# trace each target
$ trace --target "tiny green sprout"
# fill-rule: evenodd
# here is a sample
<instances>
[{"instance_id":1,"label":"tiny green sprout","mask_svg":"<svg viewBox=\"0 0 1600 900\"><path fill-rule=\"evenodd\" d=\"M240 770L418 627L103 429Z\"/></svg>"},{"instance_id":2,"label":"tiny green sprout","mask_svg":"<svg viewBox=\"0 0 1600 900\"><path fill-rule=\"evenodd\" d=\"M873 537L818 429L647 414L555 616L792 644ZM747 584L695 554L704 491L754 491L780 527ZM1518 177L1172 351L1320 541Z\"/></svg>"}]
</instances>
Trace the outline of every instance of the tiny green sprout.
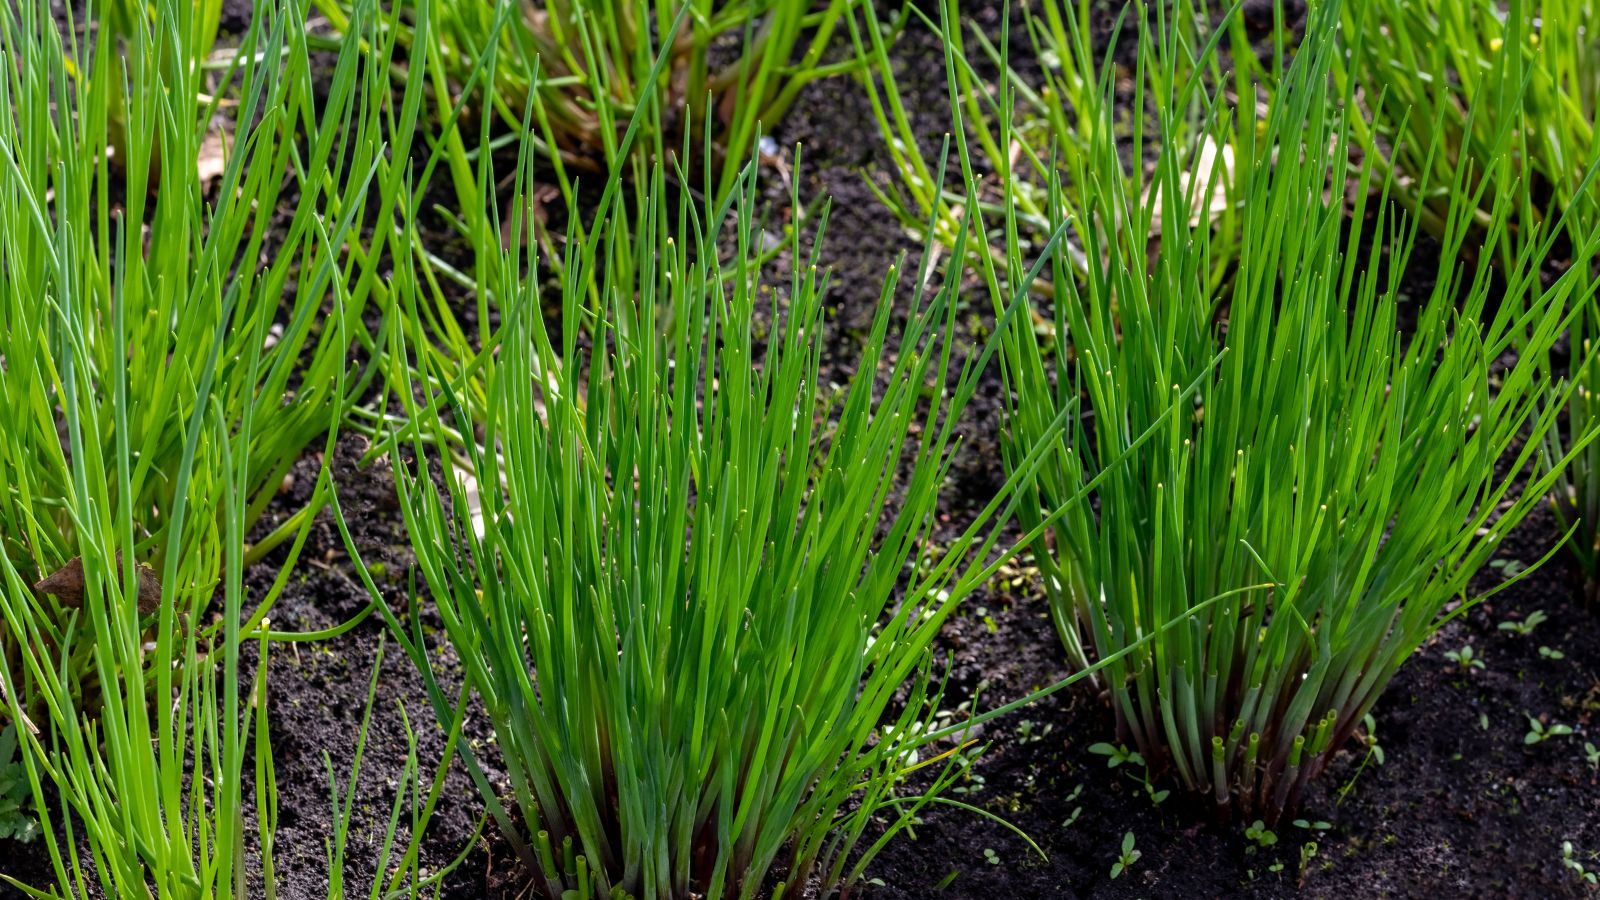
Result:
<instances>
[{"instance_id":1,"label":"tiny green sprout","mask_svg":"<svg viewBox=\"0 0 1600 900\"><path fill-rule=\"evenodd\" d=\"M1553 660L1560 660L1564 659L1564 652L1547 647L1542 645L1539 649L1539 655L1543 658Z\"/></svg>"},{"instance_id":2,"label":"tiny green sprout","mask_svg":"<svg viewBox=\"0 0 1600 900\"><path fill-rule=\"evenodd\" d=\"M1385 760L1383 750L1376 737L1376 723L1373 715L1369 713L1363 717L1364 734L1362 739L1368 748L1371 756L1379 765L1383 765Z\"/></svg>"},{"instance_id":3,"label":"tiny green sprout","mask_svg":"<svg viewBox=\"0 0 1600 900\"><path fill-rule=\"evenodd\" d=\"M1584 747L1584 753L1586 762L1593 768L1600 770L1600 749L1590 742L1585 742Z\"/></svg>"},{"instance_id":4,"label":"tiny green sprout","mask_svg":"<svg viewBox=\"0 0 1600 900\"><path fill-rule=\"evenodd\" d=\"M1526 571L1527 565L1519 560L1510 560L1498 559L1489 562L1489 568L1500 570L1504 578L1509 580Z\"/></svg>"},{"instance_id":5,"label":"tiny green sprout","mask_svg":"<svg viewBox=\"0 0 1600 900\"><path fill-rule=\"evenodd\" d=\"M1564 736L1572 734L1572 727L1558 723L1546 725L1541 721L1531 716L1527 716L1530 728L1524 738L1525 745L1531 745L1543 742L1555 737Z\"/></svg>"},{"instance_id":6,"label":"tiny green sprout","mask_svg":"<svg viewBox=\"0 0 1600 900\"><path fill-rule=\"evenodd\" d=\"M982 775L970 774L963 777L968 778L968 783L963 785L956 786L951 788L952 793L960 795L974 795L980 793L986 785L985 780Z\"/></svg>"},{"instance_id":7,"label":"tiny green sprout","mask_svg":"<svg viewBox=\"0 0 1600 900\"><path fill-rule=\"evenodd\" d=\"M1067 819L1062 822L1061 828L1065 829L1071 827L1081 816L1083 809L1082 805L1076 805L1073 809ZM1081 797L1083 790L1083 785L1078 783L1066 798L1066 803L1071 803Z\"/></svg>"},{"instance_id":8,"label":"tiny green sprout","mask_svg":"<svg viewBox=\"0 0 1600 900\"><path fill-rule=\"evenodd\" d=\"M1300 847L1300 860L1299 869L1303 873L1313 858L1317 856L1319 847L1315 841L1307 841Z\"/></svg>"},{"instance_id":9,"label":"tiny green sprout","mask_svg":"<svg viewBox=\"0 0 1600 900\"><path fill-rule=\"evenodd\" d=\"M1045 724L1041 730L1034 721L1025 719L1020 722L1017 728L1019 744L1026 745L1041 742L1053 729L1053 725Z\"/></svg>"},{"instance_id":10,"label":"tiny green sprout","mask_svg":"<svg viewBox=\"0 0 1600 900\"><path fill-rule=\"evenodd\" d=\"M1132 831L1127 831L1123 837L1120 856L1111 869L1111 878L1116 879L1133 865L1142 855L1141 851L1135 849L1135 838Z\"/></svg>"},{"instance_id":11,"label":"tiny green sprout","mask_svg":"<svg viewBox=\"0 0 1600 900\"><path fill-rule=\"evenodd\" d=\"M1490 727L1489 718L1487 713L1480 713L1479 719L1479 723L1482 730L1488 731Z\"/></svg>"},{"instance_id":12,"label":"tiny green sprout","mask_svg":"<svg viewBox=\"0 0 1600 900\"><path fill-rule=\"evenodd\" d=\"M1503 621L1499 623L1498 628L1503 631L1509 631L1525 637L1530 635L1534 629L1548 618L1542 610L1536 610L1531 613L1521 622L1511 621Z\"/></svg>"},{"instance_id":13,"label":"tiny green sprout","mask_svg":"<svg viewBox=\"0 0 1600 900\"><path fill-rule=\"evenodd\" d=\"M1258 819L1244 831L1246 838L1253 842L1255 846L1247 848L1247 852L1253 853L1258 849L1263 849L1276 845L1278 838L1274 831L1268 829L1262 820Z\"/></svg>"},{"instance_id":14,"label":"tiny green sprout","mask_svg":"<svg viewBox=\"0 0 1600 900\"><path fill-rule=\"evenodd\" d=\"M951 788L951 793L963 795L974 795L980 793L986 785L985 778L981 775L975 774L972 770L972 764L982 752L983 747L975 746L958 755L962 772L961 779L964 783Z\"/></svg>"},{"instance_id":15,"label":"tiny green sprout","mask_svg":"<svg viewBox=\"0 0 1600 900\"><path fill-rule=\"evenodd\" d=\"M1136 751L1132 751L1125 745L1114 745L1104 742L1098 742L1088 748L1089 752L1108 757L1107 768L1115 768L1124 764L1143 766L1146 764L1144 758Z\"/></svg>"},{"instance_id":16,"label":"tiny green sprout","mask_svg":"<svg viewBox=\"0 0 1600 900\"><path fill-rule=\"evenodd\" d=\"M1359 778L1369 763L1375 761L1381 766L1384 762L1384 753L1376 736L1376 720L1370 712L1363 716L1362 729L1355 738L1367 748L1367 753L1354 773L1338 792L1340 803L1353 790Z\"/></svg>"},{"instance_id":17,"label":"tiny green sprout","mask_svg":"<svg viewBox=\"0 0 1600 900\"><path fill-rule=\"evenodd\" d=\"M986 861L991 865L998 865L1001 861L999 855L991 848L984 848L983 853Z\"/></svg>"},{"instance_id":18,"label":"tiny green sprout","mask_svg":"<svg viewBox=\"0 0 1600 900\"><path fill-rule=\"evenodd\" d=\"M1292 824L1296 827L1303 829L1319 831L1327 831L1333 827L1330 822L1322 820L1311 821L1302 818L1294 820Z\"/></svg>"},{"instance_id":19,"label":"tiny green sprout","mask_svg":"<svg viewBox=\"0 0 1600 900\"><path fill-rule=\"evenodd\" d=\"M966 701L951 709L939 709L934 714L934 719L939 723L939 727L947 727L951 722L967 718L970 714L971 701ZM987 687L987 682L980 682L980 691Z\"/></svg>"},{"instance_id":20,"label":"tiny green sprout","mask_svg":"<svg viewBox=\"0 0 1600 900\"><path fill-rule=\"evenodd\" d=\"M1563 866L1574 873L1579 880L1590 885L1594 885L1598 882L1596 873L1586 868L1582 862L1575 858L1575 851L1571 840L1562 842L1562 858Z\"/></svg>"},{"instance_id":21,"label":"tiny green sprout","mask_svg":"<svg viewBox=\"0 0 1600 900\"><path fill-rule=\"evenodd\" d=\"M959 875L959 869L953 869L937 883L935 887L936 890L943 890L949 887Z\"/></svg>"},{"instance_id":22,"label":"tiny green sprout","mask_svg":"<svg viewBox=\"0 0 1600 900\"><path fill-rule=\"evenodd\" d=\"M996 634L998 631L997 623L986 606L979 606L974 608L974 615L980 619L985 625L990 634Z\"/></svg>"},{"instance_id":23,"label":"tiny green sprout","mask_svg":"<svg viewBox=\"0 0 1600 900\"><path fill-rule=\"evenodd\" d=\"M1485 669L1486 665L1480 656L1475 653L1471 645L1467 644L1458 650L1446 651L1445 657L1456 665L1464 672L1469 672L1474 669Z\"/></svg>"}]
</instances>

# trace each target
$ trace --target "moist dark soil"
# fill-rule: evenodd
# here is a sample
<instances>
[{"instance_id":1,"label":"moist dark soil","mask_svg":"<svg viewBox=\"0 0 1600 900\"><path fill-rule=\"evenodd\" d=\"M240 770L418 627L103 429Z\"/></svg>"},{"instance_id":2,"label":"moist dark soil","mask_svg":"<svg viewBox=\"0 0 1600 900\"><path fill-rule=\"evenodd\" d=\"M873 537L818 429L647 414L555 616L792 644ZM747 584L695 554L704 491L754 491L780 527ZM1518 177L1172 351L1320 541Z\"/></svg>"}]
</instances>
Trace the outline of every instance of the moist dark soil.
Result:
<instances>
[{"instance_id":1,"label":"moist dark soil","mask_svg":"<svg viewBox=\"0 0 1600 900\"><path fill-rule=\"evenodd\" d=\"M1175 788L1161 804L1153 802L1138 767L1109 768L1107 758L1087 749L1095 742L1116 740L1110 710L1091 688L1070 689L988 724L979 740L991 742L960 799L983 806L1030 836L1044 857L1004 825L956 809L934 809L911 837L892 843L867 871L879 882L866 895L881 898L977 897L1583 896L1584 887L1562 863L1562 841L1584 849L1600 843L1600 788L1582 745L1593 740L1600 700L1600 644L1591 613L1572 602L1573 571L1560 558L1442 629L1399 673L1377 706L1372 734L1383 760L1355 740L1309 793L1299 816L1312 828L1281 822L1274 846L1263 848L1244 836L1248 823L1222 823L1158 774L1156 788ZM1068 675L1037 579L1020 570L1020 588L982 591L945 630L942 643L954 654L953 683L984 686L981 706L996 706L1058 681ZM1556 533L1552 516L1540 514L1517 530L1474 587L1482 591L1544 554ZM1529 718L1572 726L1574 734L1528 745ZM1126 832L1134 833L1139 859L1120 878L1110 875ZM1486 667L1464 671L1444 655L1469 644ZM1549 617L1525 636L1499 628L1499 622L1522 622L1537 610Z\"/></svg>"},{"instance_id":2,"label":"moist dark soil","mask_svg":"<svg viewBox=\"0 0 1600 900\"><path fill-rule=\"evenodd\" d=\"M1281 822L1269 847L1245 836L1246 823L1220 823L1161 772L1149 773L1166 798L1156 804L1138 766L1111 767L1088 746L1114 738L1113 716L1092 687L1069 688L985 726L976 735L988 748L952 796L997 818L937 804L870 862L858 896L879 900L910 898L1481 896L1580 896L1585 886L1563 862L1564 840L1586 868L1600 868L1600 768L1584 758L1600 705L1600 630L1572 593L1578 576L1560 554L1550 564L1449 624L1403 667L1374 711L1375 728L1355 739L1305 799L1302 825ZM418 670L391 639L377 658L386 626L374 615L336 638L272 647L267 700L280 809L275 845L278 898L328 897L333 773L342 797L355 762L368 684L376 668L376 695L353 797L343 883L364 894L371 885L407 758L409 722L426 791L446 744ZM809 86L774 133L781 159L763 172L764 198L781 222L804 217L787 202L794 177L802 200L833 198L822 257L833 272L824 377L841 385L850 379L888 267L901 252L914 262L921 248L872 195L893 178L863 87L841 77ZM936 646L951 712L997 706L1054 683L1069 674L1037 577L1023 559L970 599ZM458 758L449 768L423 847L423 872L435 872L465 854L439 892L447 898L528 897L532 882L486 815L479 794ZM331 466L357 549L394 607L403 608L412 562L388 461L360 464L368 442L351 431L340 437ZM320 515L271 619L278 630L313 631L346 623L369 605L330 515ZM964 441L944 491L939 536L953 538L1004 483L997 440L1002 385L992 370L962 418ZM940 46L914 27L895 47L897 77L926 153L935 153L949 122ZM1540 513L1516 530L1473 587L1484 591L1544 555L1558 537L1552 516ZM257 531L262 534L309 500L322 461L318 448L299 463ZM35 884L49 879L43 848L0 842L0 870ZM965 347L982 344L994 324L986 294L967 284L959 338ZM486 718L469 707L463 733L496 789L505 788ZM1438 251L1427 244L1414 253L1407 293L1425 297ZM282 547L247 574L257 597L272 584L287 551ZM454 656L442 641L432 652L448 696L460 685ZM1573 733L1529 745L1530 718L1572 727ZM449 257L463 252L454 234L438 221L426 238ZM1140 855L1119 877L1110 874L1129 832ZM1444 655L1468 644L1486 665L1465 670ZM1539 611L1548 617L1526 636L1499 627ZM998 36L999 6L975 9L977 25ZM435 643L440 624L426 602L419 613L425 641ZM1014 27L1013 54L1020 70L1036 65ZM229 2L227 25L242 29L248 4ZM395 842L408 840L408 806ZM1103 40L1114 16L1096 19Z\"/></svg>"}]
</instances>

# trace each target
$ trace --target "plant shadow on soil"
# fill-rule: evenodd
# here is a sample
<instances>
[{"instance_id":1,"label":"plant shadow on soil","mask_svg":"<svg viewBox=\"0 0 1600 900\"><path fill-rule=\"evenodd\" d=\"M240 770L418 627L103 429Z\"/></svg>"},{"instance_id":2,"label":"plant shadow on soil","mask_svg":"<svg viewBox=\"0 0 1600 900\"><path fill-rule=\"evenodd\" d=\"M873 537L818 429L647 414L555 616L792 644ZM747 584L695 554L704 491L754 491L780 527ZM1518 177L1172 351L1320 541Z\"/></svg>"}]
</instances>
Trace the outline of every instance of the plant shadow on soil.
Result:
<instances>
[{"instance_id":1,"label":"plant shadow on soil","mask_svg":"<svg viewBox=\"0 0 1600 900\"><path fill-rule=\"evenodd\" d=\"M1583 886L1562 863L1561 842L1571 840L1584 864L1600 846L1600 787L1583 750L1600 708L1600 639L1591 614L1573 601L1571 564L1563 556L1449 625L1402 668L1374 711L1382 765L1354 742L1306 796L1302 816L1331 826L1316 833L1283 823L1275 846L1253 850L1241 823L1219 824L1178 789L1156 806L1135 771L1111 768L1087 747L1114 736L1111 712L1090 687L1073 687L991 723L976 737L989 745L958 798L1002 817L1037 841L1045 860L1006 826L959 809L936 805L870 863L859 895L868 898L1347 896L1580 896ZM767 170L765 199L787 216L788 177L801 178L801 198L834 198L822 257L833 273L824 378L847 383L891 256L920 250L873 197L864 179L887 183L888 166L863 89L845 78L809 86L774 135L780 147L805 146L800 169ZM324 844L331 834L328 765L345 788L382 625L375 616L338 639L272 648L267 699L280 799L276 857L279 898L324 898L329 890ZM990 708L1062 679L1068 672L1035 574L1019 566L980 591L946 627L934 652L948 662L948 708L980 692L979 707ZM418 736L422 776L431 779L444 745L419 674L392 640L385 655L353 813L345 883L366 893L407 751L401 704ZM412 562L387 461L357 467L367 441L346 432L332 464L344 509L364 560L384 563L379 586L400 603ZM326 512L315 522L298 569L272 615L279 630L315 630L344 622L368 603ZM962 422L965 438L942 500L940 538L954 535L1005 481L996 440L1001 384L993 369ZM897 74L919 135L941 136L949 125L940 46L914 28L895 48ZM440 893L451 898L524 896L529 880L491 824ZM423 848L424 871L435 870L469 846L484 807L458 761L452 768ZM1541 512L1513 534L1473 587L1481 590L1542 555L1558 534L1551 516ZM312 451L257 529L269 529L308 499L321 459ZM42 847L0 842L0 869L32 883L46 883L50 870ZM981 290L970 284L961 339L980 344L993 320ZM478 712L464 726L492 781L504 788L486 719ZM1575 734L1527 746L1528 715L1572 726ZM1141 857L1117 879L1110 876L1125 832L1132 831ZM284 550L247 573L252 592L266 590ZM1443 655L1470 643L1486 668L1464 672ZM1549 617L1527 637L1497 627L1537 610ZM448 692L458 676L450 649L437 653ZM998 34L997 6L974 10L979 26ZM423 631L439 641L439 622L424 604ZM1013 53L1025 68L1031 48L1014 38ZM1310 840L1317 852L1302 865L1302 848ZM1413 268L1426 270L1436 260L1413 258ZM459 246L441 226L439 244Z\"/></svg>"}]
</instances>

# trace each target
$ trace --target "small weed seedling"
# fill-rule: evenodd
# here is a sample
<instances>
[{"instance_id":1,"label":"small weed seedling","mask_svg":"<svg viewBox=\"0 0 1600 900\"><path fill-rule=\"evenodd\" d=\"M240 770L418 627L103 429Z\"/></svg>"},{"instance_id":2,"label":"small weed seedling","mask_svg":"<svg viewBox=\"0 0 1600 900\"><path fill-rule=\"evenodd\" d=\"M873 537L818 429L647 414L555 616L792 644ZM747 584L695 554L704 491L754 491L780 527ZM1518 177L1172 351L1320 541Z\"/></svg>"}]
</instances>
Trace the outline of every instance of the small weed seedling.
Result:
<instances>
[{"instance_id":1,"label":"small weed seedling","mask_svg":"<svg viewBox=\"0 0 1600 900\"><path fill-rule=\"evenodd\" d=\"M1573 734L1570 726L1558 723L1547 725L1532 716L1527 716L1530 728L1524 737L1525 746L1541 743L1553 738Z\"/></svg>"},{"instance_id":2,"label":"small weed seedling","mask_svg":"<svg viewBox=\"0 0 1600 900\"><path fill-rule=\"evenodd\" d=\"M960 779L962 783L950 788L952 794L972 796L982 792L986 785L985 778L973 772L973 764L981 754L984 748L976 745L956 755L956 764L960 772Z\"/></svg>"},{"instance_id":3,"label":"small weed seedling","mask_svg":"<svg viewBox=\"0 0 1600 900\"><path fill-rule=\"evenodd\" d=\"M1081 816L1083 808L1081 805L1076 805L1073 809L1068 818L1064 820L1061 826L1064 829L1071 827ZM1077 784L1067 798L1067 802L1071 803L1079 799L1083 792L1083 784Z\"/></svg>"},{"instance_id":4,"label":"small weed seedling","mask_svg":"<svg viewBox=\"0 0 1600 900\"><path fill-rule=\"evenodd\" d=\"M1370 757L1380 765L1385 763L1384 752L1376 736L1376 723L1373 715L1369 713L1363 717L1363 730L1361 736L1362 741L1368 749Z\"/></svg>"},{"instance_id":5,"label":"small weed seedling","mask_svg":"<svg viewBox=\"0 0 1600 900\"><path fill-rule=\"evenodd\" d=\"M1041 742L1053 729L1053 725L1045 724L1041 730L1033 720L1024 720L1019 723L1017 728L1019 744L1026 745Z\"/></svg>"},{"instance_id":6,"label":"small weed seedling","mask_svg":"<svg viewBox=\"0 0 1600 900\"><path fill-rule=\"evenodd\" d=\"M1122 840L1120 856L1111 869L1111 878L1116 879L1133 865L1142 855L1141 851L1135 849L1135 838L1132 831L1127 831Z\"/></svg>"},{"instance_id":7,"label":"small weed seedling","mask_svg":"<svg viewBox=\"0 0 1600 900\"><path fill-rule=\"evenodd\" d=\"M1245 830L1245 837L1254 845L1247 848L1246 853L1253 854L1259 849L1265 849L1274 845L1279 841L1275 832L1267 828L1263 820L1257 819Z\"/></svg>"},{"instance_id":8,"label":"small weed seedling","mask_svg":"<svg viewBox=\"0 0 1600 900\"><path fill-rule=\"evenodd\" d=\"M1564 867L1573 872L1579 880L1589 885L1597 885L1597 873L1589 869L1579 860L1575 858L1575 851L1571 841L1562 841L1562 862Z\"/></svg>"},{"instance_id":9,"label":"small weed seedling","mask_svg":"<svg viewBox=\"0 0 1600 900\"><path fill-rule=\"evenodd\" d=\"M998 865L1001 861L1001 860L997 853L991 848L984 848L983 853L986 861L991 865Z\"/></svg>"},{"instance_id":10,"label":"small weed seedling","mask_svg":"<svg viewBox=\"0 0 1600 900\"><path fill-rule=\"evenodd\" d=\"M1560 660L1564 659L1564 652L1553 649L1547 646L1541 645L1539 649L1539 655L1543 658L1551 660Z\"/></svg>"},{"instance_id":11,"label":"small weed seedling","mask_svg":"<svg viewBox=\"0 0 1600 900\"><path fill-rule=\"evenodd\" d=\"M1469 672L1475 669L1485 669L1486 665L1480 656L1475 653L1471 644L1466 644L1461 649L1446 652L1445 657L1456 665L1464 672Z\"/></svg>"},{"instance_id":12,"label":"small weed seedling","mask_svg":"<svg viewBox=\"0 0 1600 900\"><path fill-rule=\"evenodd\" d=\"M1116 768L1124 764L1142 766L1146 764L1144 758L1136 751L1132 751L1124 745L1114 745L1104 742L1098 742L1088 748L1089 752L1107 757L1107 764L1109 768Z\"/></svg>"},{"instance_id":13,"label":"small weed seedling","mask_svg":"<svg viewBox=\"0 0 1600 900\"><path fill-rule=\"evenodd\" d=\"M1150 780L1147 772L1143 782L1146 793L1153 806L1159 806L1167 799L1170 794L1170 790L1166 789L1157 790L1154 785Z\"/></svg>"},{"instance_id":14,"label":"small weed seedling","mask_svg":"<svg viewBox=\"0 0 1600 900\"><path fill-rule=\"evenodd\" d=\"M1135 776L1127 770L1123 770L1142 785L1152 804L1158 806L1168 798L1170 791L1165 789L1157 790L1149 775L1148 766L1142 755L1136 751L1131 750L1124 745L1114 745L1104 742L1099 742L1089 747L1089 752L1108 757L1108 768L1114 769L1125 764L1130 767L1137 766L1142 769L1142 774Z\"/></svg>"},{"instance_id":15,"label":"small weed seedling","mask_svg":"<svg viewBox=\"0 0 1600 900\"><path fill-rule=\"evenodd\" d=\"M1585 742L1584 747L1584 753L1586 762L1596 771L1600 771L1600 748L1598 748L1591 742Z\"/></svg>"},{"instance_id":16,"label":"small weed seedling","mask_svg":"<svg viewBox=\"0 0 1600 900\"><path fill-rule=\"evenodd\" d=\"M1516 559L1508 560L1498 559L1490 561L1488 568L1499 571L1505 579L1512 579L1527 570L1527 565Z\"/></svg>"},{"instance_id":17,"label":"small weed seedling","mask_svg":"<svg viewBox=\"0 0 1600 900\"><path fill-rule=\"evenodd\" d=\"M1520 622L1512 621L1503 621L1499 623L1498 628L1503 631L1513 632L1524 637L1529 636L1538 625L1547 620L1546 614L1541 610L1535 610Z\"/></svg>"},{"instance_id":18,"label":"small weed seedling","mask_svg":"<svg viewBox=\"0 0 1600 900\"><path fill-rule=\"evenodd\" d=\"M1299 877L1303 879L1306 871L1312 859L1317 856L1319 848L1317 842L1313 841L1307 841L1300 847Z\"/></svg>"},{"instance_id":19,"label":"small weed seedling","mask_svg":"<svg viewBox=\"0 0 1600 900\"><path fill-rule=\"evenodd\" d=\"M1370 712L1362 718L1362 729L1356 737L1367 749L1367 753L1362 762L1350 779L1340 789L1338 803L1342 803L1345 798L1352 790L1369 763L1375 761L1379 766L1384 764L1384 752L1376 737L1375 718Z\"/></svg>"},{"instance_id":20,"label":"small weed seedling","mask_svg":"<svg viewBox=\"0 0 1600 900\"><path fill-rule=\"evenodd\" d=\"M997 624L990 611L986 606L976 606L972 614L983 622L987 630L991 634L998 634L998 629Z\"/></svg>"},{"instance_id":21,"label":"small weed seedling","mask_svg":"<svg viewBox=\"0 0 1600 900\"><path fill-rule=\"evenodd\" d=\"M1317 842L1313 840L1307 840L1299 847L1299 863L1298 872L1299 878L1303 881L1311 860L1315 858L1320 850ZM1325 832L1332 828L1332 823L1324 820L1308 820L1303 818L1294 820L1293 824L1296 828L1320 833Z\"/></svg>"}]
</instances>

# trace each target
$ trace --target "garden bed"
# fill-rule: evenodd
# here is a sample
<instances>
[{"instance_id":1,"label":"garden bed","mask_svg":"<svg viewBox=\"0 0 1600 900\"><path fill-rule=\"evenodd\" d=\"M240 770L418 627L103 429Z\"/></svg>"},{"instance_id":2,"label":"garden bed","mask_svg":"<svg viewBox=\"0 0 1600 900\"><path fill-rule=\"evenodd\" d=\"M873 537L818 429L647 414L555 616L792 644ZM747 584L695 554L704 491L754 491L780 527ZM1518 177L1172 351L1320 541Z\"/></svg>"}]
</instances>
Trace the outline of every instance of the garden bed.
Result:
<instances>
[{"instance_id":1,"label":"garden bed","mask_svg":"<svg viewBox=\"0 0 1600 900\"><path fill-rule=\"evenodd\" d=\"M1563 863L1562 844L1569 840L1585 867L1600 848L1600 761L1585 758L1600 700L1600 631L1573 598L1574 571L1559 555L1548 566L1447 626L1402 669L1377 706L1373 731L1348 746L1305 801L1301 816L1309 827L1281 822L1272 840L1246 837L1246 822L1219 823L1178 789L1155 804L1136 764L1113 767L1091 746L1114 739L1113 716L1092 687L1075 686L984 726L977 739L988 748L955 798L999 816L1037 843L1042 856L1008 826L952 806L934 806L872 863L860 895L871 898L1331 896L1578 896L1583 885ZM895 253L921 249L876 202L864 179L887 179L888 160L862 89L846 78L809 86L774 135L785 164L802 144L801 161L764 169L765 193L776 221L790 221L785 178L800 178L800 196L834 198L822 259L833 268L831 334L824 373L842 385L876 308L883 269ZM276 848L279 898L326 897L325 840L330 836L329 762L342 782L354 760L363 689L375 666L384 625L375 616L339 638L272 648L268 703L280 796ZM1000 705L1057 681L1069 674L1035 571L1019 565L980 591L945 629L935 652L950 661L945 705L953 711L976 694L979 709ZM405 715L417 733L424 777L430 777L445 744L413 664L391 644L383 659L354 809L346 877L364 891L371 879L406 749ZM446 865L484 833L443 887L443 897L520 897L532 883L484 813L472 783L458 765L451 772L424 847L424 871ZM367 439L350 431L340 437L333 470L344 508L365 561L383 564L380 585L398 602L410 576L411 553L387 460L359 467ZM360 612L369 599L351 571L339 534L325 513L312 531L293 581L271 615L278 629L308 631L332 627ZM994 367L963 423L966 439L945 489L939 539L951 539L1006 479L995 437L1002 385ZM915 29L895 47L902 87L930 142L948 127L943 58L936 39ZM1552 515L1537 515L1521 526L1474 585L1482 590L1542 557L1559 535ZM321 460L310 454L258 528L268 529L307 501ZM42 853L0 842L0 868L25 880L47 878ZM983 340L991 323L987 299L976 286L960 318L967 342ZM487 719L470 713L464 730L494 779L496 755ZM1574 733L1528 744L1529 718L1572 727ZM274 579L280 552L250 571L246 584L261 589ZM1140 857L1118 877L1111 874L1129 832ZM1445 657L1467 644L1485 664L1479 669ZM1410 264L1425 279L1438 262L1419 249ZM1529 621L1538 613L1544 619L1525 635L1500 624ZM424 613L424 630L442 643L438 622ZM999 29L992 7L980 20ZM452 243L441 225L436 246ZM1173 785L1155 772L1157 789Z\"/></svg>"}]
</instances>

